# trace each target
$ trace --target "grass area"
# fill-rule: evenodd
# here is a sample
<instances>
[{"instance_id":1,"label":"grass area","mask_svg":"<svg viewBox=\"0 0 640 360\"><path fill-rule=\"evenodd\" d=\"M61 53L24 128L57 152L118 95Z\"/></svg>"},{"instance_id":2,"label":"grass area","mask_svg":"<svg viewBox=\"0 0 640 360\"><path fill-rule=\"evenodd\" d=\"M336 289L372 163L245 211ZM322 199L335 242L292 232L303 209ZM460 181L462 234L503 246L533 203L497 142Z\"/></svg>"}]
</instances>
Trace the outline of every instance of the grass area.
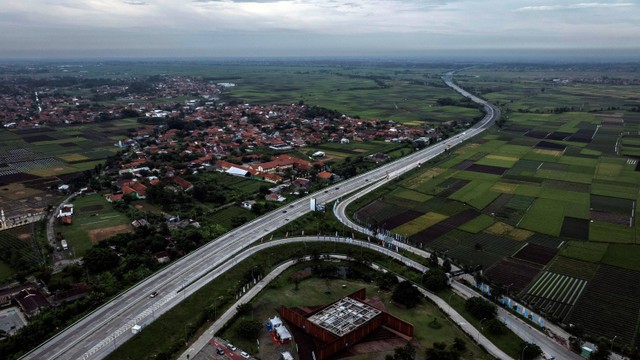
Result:
<instances>
[{"instance_id":1,"label":"grass area","mask_svg":"<svg viewBox=\"0 0 640 360\"><path fill-rule=\"evenodd\" d=\"M635 243L634 230L633 228L623 225L613 224L601 221L594 221L589 224L589 240L611 243Z\"/></svg>"},{"instance_id":2,"label":"grass area","mask_svg":"<svg viewBox=\"0 0 640 360\"><path fill-rule=\"evenodd\" d=\"M111 204L106 201L101 195L96 194L85 196L77 197L71 202L74 206L73 224L68 226L58 225L55 226L55 232L61 232L75 252L75 256L83 256L85 252L93 246L89 233L93 230L104 229L103 232L109 232L107 228L122 225L128 225L130 222L126 214L114 210ZM95 235L99 237L102 235Z\"/></svg>"},{"instance_id":3,"label":"grass area","mask_svg":"<svg viewBox=\"0 0 640 360\"><path fill-rule=\"evenodd\" d=\"M411 236L415 234L448 218L448 216L444 215L434 212L429 212L411 221L407 222L400 226L393 229L394 232L405 236Z\"/></svg>"},{"instance_id":4,"label":"grass area","mask_svg":"<svg viewBox=\"0 0 640 360\"><path fill-rule=\"evenodd\" d=\"M8 281L15 275L15 271L6 263L0 260L0 284L3 284Z\"/></svg>"},{"instance_id":5,"label":"grass area","mask_svg":"<svg viewBox=\"0 0 640 360\"><path fill-rule=\"evenodd\" d=\"M460 231L461 230L472 233L478 233L482 231L493 224L496 221L493 217L483 214L466 223L459 227Z\"/></svg>"},{"instance_id":6,"label":"grass area","mask_svg":"<svg viewBox=\"0 0 640 360\"><path fill-rule=\"evenodd\" d=\"M247 209L243 208L239 206L233 205L234 206L227 207L217 212L211 216L210 221L221 225L227 229L232 229L236 226L233 225L234 218L240 219L243 218L248 222L256 217L255 213Z\"/></svg>"},{"instance_id":7,"label":"grass area","mask_svg":"<svg viewBox=\"0 0 640 360\"><path fill-rule=\"evenodd\" d=\"M584 242L576 241L569 241L563 248L559 254L563 256L569 258L595 263L599 263L607 251L609 244L603 243Z\"/></svg>"},{"instance_id":8,"label":"grass area","mask_svg":"<svg viewBox=\"0 0 640 360\"><path fill-rule=\"evenodd\" d=\"M564 210L566 203L549 199L538 198L534 203L532 207L527 211L520 224L520 227L545 234L556 236L559 234L564 217Z\"/></svg>"},{"instance_id":9,"label":"grass area","mask_svg":"<svg viewBox=\"0 0 640 360\"><path fill-rule=\"evenodd\" d=\"M355 254L359 253L368 260L381 265L412 280L419 280L419 275L379 253L344 243L309 243L302 246L298 244L292 244L275 247L260 252L235 266L220 277L211 282L163 315L158 320L146 327L144 331L121 346L107 357L107 359L121 359L129 357L140 359L152 359L163 354L174 353L184 350L185 332L175 329L184 329L190 322L195 323L199 318L203 325L191 327L190 334L195 336L208 327L207 319L213 320L213 315L210 310L215 307L215 314L220 315L234 302L235 295L242 284L242 277L256 266L264 272L268 272L278 264L286 260L306 254L327 252L349 254Z\"/></svg>"},{"instance_id":10,"label":"grass area","mask_svg":"<svg viewBox=\"0 0 640 360\"><path fill-rule=\"evenodd\" d=\"M640 271L640 262L637 260L640 259L640 245L614 244L610 244L602 259L602 263L638 271Z\"/></svg>"},{"instance_id":11,"label":"grass area","mask_svg":"<svg viewBox=\"0 0 640 360\"><path fill-rule=\"evenodd\" d=\"M494 335L482 329L480 320L472 316L464 307L465 300L456 294L451 290L447 290L440 293L439 295L442 299L446 299L452 308L462 315L465 319L467 321L477 329L494 344L510 356L516 359L519 357L520 347L522 340L509 330L506 335Z\"/></svg>"}]
</instances>

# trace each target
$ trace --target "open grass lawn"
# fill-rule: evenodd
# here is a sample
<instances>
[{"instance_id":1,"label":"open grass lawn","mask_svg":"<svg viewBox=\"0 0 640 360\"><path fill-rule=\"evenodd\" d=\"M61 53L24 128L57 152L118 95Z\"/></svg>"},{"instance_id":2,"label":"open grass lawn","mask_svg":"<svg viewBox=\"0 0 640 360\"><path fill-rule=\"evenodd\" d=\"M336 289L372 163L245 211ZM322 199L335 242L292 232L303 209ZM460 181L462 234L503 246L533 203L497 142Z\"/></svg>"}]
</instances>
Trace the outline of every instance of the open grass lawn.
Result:
<instances>
[{"instance_id":1,"label":"open grass lawn","mask_svg":"<svg viewBox=\"0 0 640 360\"><path fill-rule=\"evenodd\" d=\"M130 222L126 214L114 210L111 204L106 201L100 194L77 197L71 202L74 206L73 224L68 226L56 225L55 232L61 232L70 245L75 251L75 255L79 257L84 255L85 252L93 246L90 234L92 230L104 229L105 233L109 231L107 228L123 225L129 225ZM99 237L101 235L95 234Z\"/></svg>"},{"instance_id":2,"label":"open grass lawn","mask_svg":"<svg viewBox=\"0 0 640 360\"><path fill-rule=\"evenodd\" d=\"M0 284L3 284L11 279L15 273L15 271L6 263L0 260Z\"/></svg>"},{"instance_id":3,"label":"open grass lawn","mask_svg":"<svg viewBox=\"0 0 640 360\"><path fill-rule=\"evenodd\" d=\"M180 352L184 350L185 327L200 316L205 308L215 308L219 317L234 301L234 295L237 291L241 277L254 266L261 265L267 271L281 262L291 258L300 250L300 244L291 244L269 249L261 252L235 266L220 277L207 284L199 291L163 315L156 321L150 325L145 327L144 331L124 344L106 358L109 359L121 359L129 357L140 359L154 358L157 354L167 351L176 343ZM316 249L320 252L346 253L350 251L360 251L369 259L407 277L417 279L418 275L378 253L345 244L337 244L306 244L306 248L310 253ZM281 276L276 281L275 287L283 289L290 289L294 285L288 281L286 276ZM211 324L206 322L203 326L192 333L196 337L205 330ZM320 301L313 299L304 299L309 303L320 303ZM332 289L338 290L343 283L339 281ZM324 292L326 288L323 283L319 290ZM273 316L273 312L269 311L269 316ZM250 347L255 343L252 339ZM354 285L353 291L357 290Z\"/></svg>"},{"instance_id":4,"label":"open grass lawn","mask_svg":"<svg viewBox=\"0 0 640 360\"><path fill-rule=\"evenodd\" d=\"M221 225L227 229L234 229L232 222L233 217L245 218L247 222L255 218L256 216L253 212L247 209L235 205L233 206L227 207L217 212L210 217L209 221Z\"/></svg>"},{"instance_id":5,"label":"open grass lawn","mask_svg":"<svg viewBox=\"0 0 640 360\"><path fill-rule=\"evenodd\" d=\"M482 329L480 319L477 319L465 310L464 305L465 300L456 294L451 290L447 290L440 293L439 296L444 299L447 299L452 308L462 315L465 319L469 323L482 332L482 334L511 357L517 359L519 355L519 351L522 340L509 330L506 335L494 335Z\"/></svg>"},{"instance_id":6,"label":"open grass lawn","mask_svg":"<svg viewBox=\"0 0 640 360\"><path fill-rule=\"evenodd\" d=\"M327 304L333 302L362 288L366 288L367 298L377 297L381 300L389 313L414 325L414 338L420 345L418 356L423 356L424 348L431 346L433 342L444 342L450 345L456 336L465 339L469 348L464 356L469 358L480 359L488 358L458 327L453 325L443 313L433 305L426 301L412 309L403 309L393 304L390 300L391 293L379 291L376 286L356 280L350 280L310 278L300 282L297 291L295 285L287 280L292 271L284 273L277 285L264 290L253 303L253 317L263 323L269 318L277 315L276 309L281 305L289 307L300 307ZM226 339L231 339L234 345L244 349L254 347L255 342L243 340L234 335L236 327L232 326L221 336ZM436 329L428 325L435 320L441 327ZM368 359L376 354L369 354Z\"/></svg>"}]
</instances>

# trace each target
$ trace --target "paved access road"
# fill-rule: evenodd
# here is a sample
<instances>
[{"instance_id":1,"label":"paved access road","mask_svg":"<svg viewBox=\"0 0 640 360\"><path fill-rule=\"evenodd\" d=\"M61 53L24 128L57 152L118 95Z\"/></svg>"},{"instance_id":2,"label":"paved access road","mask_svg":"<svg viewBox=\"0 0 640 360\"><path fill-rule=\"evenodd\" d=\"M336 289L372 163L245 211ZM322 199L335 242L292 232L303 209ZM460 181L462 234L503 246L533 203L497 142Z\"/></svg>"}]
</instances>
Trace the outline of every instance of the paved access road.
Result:
<instances>
[{"instance_id":1,"label":"paved access road","mask_svg":"<svg viewBox=\"0 0 640 360\"><path fill-rule=\"evenodd\" d=\"M23 359L98 359L104 357L131 336L130 328L134 325L145 325L180 302L186 296L198 290L204 283L198 280L224 263L235 254L291 220L310 212L308 197L292 203L288 206L273 211L229 232L177 261L126 291L25 355ZM452 82L452 72L442 77L446 84L465 96L484 106L487 115L472 127L462 133L366 173L341 182L311 195L319 203L326 203L378 181L386 182L441 154L446 150L480 133L491 126L500 115L499 109L484 100L480 99L460 88ZM148 295L157 290L159 295L153 298Z\"/></svg>"}]
</instances>

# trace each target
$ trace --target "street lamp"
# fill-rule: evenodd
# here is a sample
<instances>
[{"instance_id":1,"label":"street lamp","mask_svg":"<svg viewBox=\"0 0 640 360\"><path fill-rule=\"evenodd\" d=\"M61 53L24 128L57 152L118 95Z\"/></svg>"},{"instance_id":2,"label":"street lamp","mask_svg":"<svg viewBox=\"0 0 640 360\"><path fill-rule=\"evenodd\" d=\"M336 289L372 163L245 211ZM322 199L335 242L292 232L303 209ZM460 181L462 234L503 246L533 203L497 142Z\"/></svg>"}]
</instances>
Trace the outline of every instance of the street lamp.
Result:
<instances>
[{"instance_id":1,"label":"street lamp","mask_svg":"<svg viewBox=\"0 0 640 360\"><path fill-rule=\"evenodd\" d=\"M613 348L614 342L617 336L618 335L614 336L614 337L611 342L611 352L613 352Z\"/></svg>"},{"instance_id":2,"label":"street lamp","mask_svg":"<svg viewBox=\"0 0 640 360\"><path fill-rule=\"evenodd\" d=\"M477 342L479 343L479 338L481 328L483 331L483 329L482 325L483 321L487 320L487 318L483 318L480 322L480 328L478 330Z\"/></svg>"},{"instance_id":3,"label":"street lamp","mask_svg":"<svg viewBox=\"0 0 640 360\"><path fill-rule=\"evenodd\" d=\"M513 283L512 283L506 286L506 294L508 298L509 296L509 289L511 285L512 287Z\"/></svg>"},{"instance_id":4,"label":"street lamp","mask_svg":"<svg viewBox=\"0 0 640 360\"><path fill-rule=\"evenodd\" d=\"M528 345L527 345L523 348L521 356L521 360L525 359L524 358L524 354L525 350L530 346Z\"/></svg>"},{"instance_id":5,"label":"street lamp","mask_svg":"<svg viewBox=\"0 0 640 360\"><path fill-rule=\"evenodd\" d=\"M452 308L450 304L451 297L454 293L452 292L449 297L448 300L448 302L447 302L449 306L449 312L451 315Z\"/></svg>"}]
</instances>

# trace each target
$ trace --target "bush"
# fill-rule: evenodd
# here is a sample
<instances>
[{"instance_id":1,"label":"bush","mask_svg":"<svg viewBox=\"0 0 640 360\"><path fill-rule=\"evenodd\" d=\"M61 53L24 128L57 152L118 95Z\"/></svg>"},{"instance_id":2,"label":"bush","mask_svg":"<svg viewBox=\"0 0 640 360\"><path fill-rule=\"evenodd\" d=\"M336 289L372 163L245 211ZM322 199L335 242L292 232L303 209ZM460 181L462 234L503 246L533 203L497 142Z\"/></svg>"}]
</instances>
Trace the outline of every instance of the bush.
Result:
<instances>
[{"instance_id":1,"label":"bush","mask_svg":"<svg viewBox=\"0 0 640 360\"><path fill-rule=\"evenodd\" d=\"M483 319L492 319L496 317L497 311L496 306L480 297L473 297L465 300L465 309L475 317L480 320Z\"/></svg>"},{"instance_id":2,"label":"bush","mask_svg":"<svg viewBox=\"0 0 640 360\"><path fill-rule=\"evenodd\" d=\"M250 319L246 318L239 321L238 326L236 330L236 334L240 337L246 340L255 340L259 334L262 326L261 326L260 322Z\"/></svg>"},{"instance_id":3,"label":"bush","mask_svg":"<svg viewBox=\"0 0 640 360\"><path fill-rule=\"evenodd\" d=\"M394 286L398 284L398 281L397 276L390 272L380 274L376 279L376 282L378 286L381 290L388 291L394 288Z\"/></svg>"},{"instance_id":4,"label":"bush","mask_svg":"<svg viewBox=\"0 0 640 360\"><path fill-rule=\"evenodd\" d=\"M423 296L420 292L410 281L404 281L397 284L392 295L392 300L397 303L401 304L409 308L413 307L420 303Z\"/></svg>"}]
</instances>

